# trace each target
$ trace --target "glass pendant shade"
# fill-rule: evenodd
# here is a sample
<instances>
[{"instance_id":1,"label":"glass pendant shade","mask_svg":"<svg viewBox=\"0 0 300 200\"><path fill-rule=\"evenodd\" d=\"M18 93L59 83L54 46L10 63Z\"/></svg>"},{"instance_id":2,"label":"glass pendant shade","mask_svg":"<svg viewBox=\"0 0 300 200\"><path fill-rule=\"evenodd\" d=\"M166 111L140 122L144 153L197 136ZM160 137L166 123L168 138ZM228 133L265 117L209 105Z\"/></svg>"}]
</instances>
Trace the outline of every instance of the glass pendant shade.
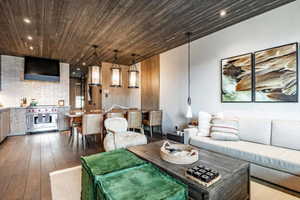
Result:
<instances>
[{"instance_id":1,"label":"glass pendant shade","mask_svg":"<svg viewBox=\"0 0 300 200\"><path fill-rule=\"evenodd\" d=\"M89 72L88 70L89 74L88 81L89 81L89 85L101 85L101 67L99 66L91 66L88 68Z\"/></svg>"},{"instance_id":2,"label":"glass pendant shade","mask_svg":"<svg viewBox=\"0 0 300 200\"><path fill-rule=\"evenodd\" d=\"M186 118L191 119L192 117L192 109L191 105L188 105L187 107Z\"/></svg>"},{"instance_id":3,"label":"glass pendant shade","mask_svg":"<svg viewBox=\"0 0 300 200\"><path fill-rule=\"evenodd\" d=\"M118 66L113 66L111 69L111 76L112 74L111 81L111 87L121 87L121 68Z\"/></svg>"},{"instance_id":4,"label":"glass pendant shade","mask_svg":"<svg viewBox=\"0 0 300 200\"><path fill-rule=\"evenodd\" d=\"M132 68L128 71L129 75L128 73L129 77L129 83L128 88L139 88L139 71L137 70L135 64L134 67L130 67Z\"/></svg>"}]
</instances>

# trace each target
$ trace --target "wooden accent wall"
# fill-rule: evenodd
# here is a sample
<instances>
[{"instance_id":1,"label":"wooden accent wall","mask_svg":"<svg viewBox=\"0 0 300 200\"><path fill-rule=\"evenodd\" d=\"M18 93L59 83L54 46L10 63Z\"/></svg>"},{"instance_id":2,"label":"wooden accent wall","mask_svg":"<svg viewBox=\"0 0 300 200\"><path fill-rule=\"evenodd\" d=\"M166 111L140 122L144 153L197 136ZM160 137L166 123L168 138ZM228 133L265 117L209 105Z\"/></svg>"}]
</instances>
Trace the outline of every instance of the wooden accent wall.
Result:
<instances>
[{"instance_id":1,"label":"wooden accent wall","mask_svg":"<svg viewBox=\"0 0 300 200\"><path fill-rule=\"evenodd\" d=\"M158 110L159 108L160 85L160 59L159 55L157 55L152 57L141 62L141 108L144 110Z\"/></svg>"}]
</instances>

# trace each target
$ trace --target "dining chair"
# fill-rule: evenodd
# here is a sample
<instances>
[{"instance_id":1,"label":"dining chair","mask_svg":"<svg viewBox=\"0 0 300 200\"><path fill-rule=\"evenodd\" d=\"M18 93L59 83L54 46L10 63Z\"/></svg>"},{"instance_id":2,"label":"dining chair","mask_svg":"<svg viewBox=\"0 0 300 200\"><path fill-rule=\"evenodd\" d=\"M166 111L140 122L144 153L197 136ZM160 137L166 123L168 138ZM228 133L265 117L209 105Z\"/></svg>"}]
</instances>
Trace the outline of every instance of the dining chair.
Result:
<instances>
[{"instance_id":1,"label":"dining chair","mask_svg":"<svg viewBox=\"0 0 300 200\"><path fill-rule=\"evenodd\" d=\"M148 116L146 119L143 119L143 125L148 126L149 126L150 130L150 135L152 139L153 133L153 129L154 127L158 127L160 131L161 136L163 136L162 129L162 111L160 110L156 111L149 111Z\"/></svg>"},{"instance_id":2,"label":"dining chair","mask_svg":"<svg viewBox=\"0 0 300 200\"><path fill-rule=\"evenodd\" d=\"M142 124L142 112L137 110L129 110L127 114L128 127L129 131L131 128L132 130L139 129L141 133L144 133L144 130Z\"/></svg>"},{"instance_id":3,"label":"dining chair","mask_svg":"<svg viewBox=\"0 0 300 200\"><path fill-rule=\"evenodd\" d=\"M87 143L86 136L92 135L97 136L95 135L100 135L100 140L102 143L103 135L103 114L99 113L101 114L84 114L82 118L82 139L83 147L85 148Z\"/></svg>"},{"instance_id":4,"label":"dining chair","mask_svg":"<svg viewBox=\"0 0 300 200\"><path fill-rule=\"evenodd\" d=\"M124 113L122 112L110 112L106 113L106 118L124 118Z\"/></svg>"},{"instance_id":5,"label":"dining chair","mask_svg":"<svg viewBox=\"0 0 300 200\"><path fill-rule=\"evenodd\" d=\"M70 127L69 125L71 131L70 132L69 140L73 139L73 137L75 136L74 133L75 129L77 134L80 132L82 132L82 118L81 116L79 117L74 117L70 118L70 123L69 121L70 125L69 123Z\"/></svg>"}]
</instances>

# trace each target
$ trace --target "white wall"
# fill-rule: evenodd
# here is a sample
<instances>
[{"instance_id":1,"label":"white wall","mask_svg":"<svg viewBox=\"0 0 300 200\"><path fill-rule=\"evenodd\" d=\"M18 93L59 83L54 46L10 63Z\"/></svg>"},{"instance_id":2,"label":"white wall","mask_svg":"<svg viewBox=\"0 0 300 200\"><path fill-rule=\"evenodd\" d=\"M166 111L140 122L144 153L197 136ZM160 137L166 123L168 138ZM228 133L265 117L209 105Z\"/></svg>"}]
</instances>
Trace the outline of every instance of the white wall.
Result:
<instances>
[{"instance_id":1,"label":"white wall","mask_svg":"<svg viewBox=\"0 0 300 200\"><path fill-rule=\"evenodd\" d=\"M300 118L300 103L221 103L220 96L220 59L238 55L276 46L300 41L300 0L296 2L289 4L235 25L195 41L191 43L191 72L192 106L195 119L199 110L211 112L230 111L244 113L266 115L278 118ZM186 107L187 91L187 45L183 45L160 55L161 69L160 103L161 107L164 111L164 131L173 130L175 125L179 125L186 122L184 115Z\"/></svg>"},{"instance_id":2,"label":"white wall","mask_svg":"<svg viewBox=\"0 0 300 200\"><path fill-rule=\"evenodd\" d=\"M65 99L65 105L69 105L69 64L65 63L60 63L60 82L48 82L38 81L24 80L24 58L20 57L1 55L1 77L2 89L0 92L0 102L3 106L7 107L11 107L20 106L20 99L23 97L27 97L28 104L32 98L38 99L37 100L40 105L58 105L58 100Z\"/></svg>"}]
</instances>

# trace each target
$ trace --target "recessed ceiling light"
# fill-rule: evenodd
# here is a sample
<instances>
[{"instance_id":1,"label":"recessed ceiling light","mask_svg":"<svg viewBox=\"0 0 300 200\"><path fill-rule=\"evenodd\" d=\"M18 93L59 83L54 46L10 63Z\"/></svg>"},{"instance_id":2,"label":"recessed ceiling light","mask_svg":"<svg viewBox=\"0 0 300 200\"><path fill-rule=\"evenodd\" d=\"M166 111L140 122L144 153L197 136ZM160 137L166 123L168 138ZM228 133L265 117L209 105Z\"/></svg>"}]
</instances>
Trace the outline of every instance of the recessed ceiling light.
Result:
<instances>
[{"instance_id":1,"label":"recessed ceiling light","mask_svg":"<svg viewBox=\"0 0 300 200\"><path fill-rule=\"evenodd\" d=\"M28 18L24 18L23 21L28 24L32 23L30 22L32 21Z\"/></svg>"},{"instance_id":2,"label":"recessed ceiling light","mask_svg":"<svg viewBox=\"0 0 300 200\"><path fill-rule=\"evenodd\" d=\"M221 17L225 17L227 13L226 10L222 10L221 9L220 14Z\"/></svg>"},{"instance_id":3,"label":"recessed ceiling light","mask_svg":"<svg viewBox=\"0 0 300 200\"><path fill-rule=\"evenodd\" d=\"M29 49L32 50L35 48L32 46L30 46Z\"/></svg>"},{"instance_id":4,"label":"recessed ceiling light","mask_svg":"<svg viewBox=\"0 0 300 200\"><path fill-rule=\"evenodd\" d=\"M80 68L78 66L77 71L80 71Z\"/></svg>"},{"instance_id":5,"label":"recessed ceiling light","mask_svg":"<svg viewBox=\"0 0 300 200\"><path fill-rule=\"evenodd\" d=\"M27 36L28 41L29 40L32 40L33 39L32 36L28 35L30 36Z\"/></svg>"},{"instance_id":6,"label":"recessed ceiling light","mask_svg":"<svg viewBox=\"0 0 300 200\"><path fill-rule=\"evenodd\" d=\"M81 64L84 66L87 64L84 62Z\"/></svg>"}]
</instances>

